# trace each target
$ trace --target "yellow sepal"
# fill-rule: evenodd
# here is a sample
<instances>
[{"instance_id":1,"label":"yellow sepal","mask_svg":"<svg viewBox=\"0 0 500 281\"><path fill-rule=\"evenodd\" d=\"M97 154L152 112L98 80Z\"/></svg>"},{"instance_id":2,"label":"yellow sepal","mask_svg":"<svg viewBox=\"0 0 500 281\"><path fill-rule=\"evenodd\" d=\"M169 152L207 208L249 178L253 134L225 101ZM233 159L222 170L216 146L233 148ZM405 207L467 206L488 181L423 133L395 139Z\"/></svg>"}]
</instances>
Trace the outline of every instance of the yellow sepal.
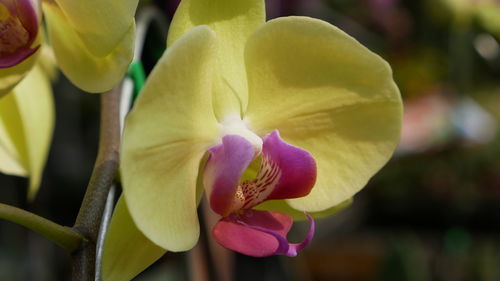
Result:
<instances>
[{"instance_id":1,"label":"yellow sepal","mask_svg":"<svg viewBox=\"0 0 500 281\"><path fill-rule=\"evenodd\" d=\"M146 238L142 233L135 225L128 210L124 198L120 197L113 214L107 233L103 249L102 264L102 277L103 281L126 281L130 280L152 264L167 252L166 250L156 245Z\"/></svg>"},{"instance_id":2,"label":"yellow sepal","mask_svg":"<svg viewBox=\"0 0 500 281\"><path fill-rule=\"evenodd\" d=\"M208 25L217 35L217 62L213 71L215 75L213 103L215 114L219 121L223 121L226 117L241 116L242 111L246 108L248 96L246 76L244 62L244 48L247 38L261 25L265 23L265 9L263 0L183 0L177 9L171 24L168 37L168 46L172 45L175 41L192 28L199 25Z\"/></svg>"},{"instance_id":3,"label":"yellow sepal","mask_svg":"<svg viewBox=\"0 0 500 281\"><path fill-rule=\"evenodd\" d=\"M54 124L54 107L50 80L40 66L36 65L18 85L13 90L13 91L0 100L0 171L9 174L30 177L28 193L28 198L33 199L39 187L43 170L46 160L51 142Z\"/></svg>"},{"instance_id":4,"label":"yellow sepal","mask_svg":"<svg viewBox=\"0 0 500 281\"><path fill-rule=\"evenodd\" d=\"M305 17L288 17L269 21L251 36L246 47L246 61L249 85L249 103L245 118L252 130L262 136L277 128L286 142L309 151L317 161L317 181L310 194L302 198L287 200L289 205L300 211L315 212L326 210L347 200L360 190L377 171L389 160L399 141L402 112L402 105L399 91L392 78L391 69L385 61L339 29L323 21Z\"/></svg>"}]
</instances>

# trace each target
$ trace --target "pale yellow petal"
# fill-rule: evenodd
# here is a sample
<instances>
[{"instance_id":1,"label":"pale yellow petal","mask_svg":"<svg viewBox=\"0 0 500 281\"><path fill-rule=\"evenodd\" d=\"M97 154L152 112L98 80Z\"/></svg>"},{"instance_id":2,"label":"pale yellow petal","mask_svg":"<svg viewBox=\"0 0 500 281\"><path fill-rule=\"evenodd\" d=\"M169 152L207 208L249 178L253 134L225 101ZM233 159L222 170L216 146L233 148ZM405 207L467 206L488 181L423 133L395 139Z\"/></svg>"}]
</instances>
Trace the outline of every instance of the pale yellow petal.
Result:
<instances>
[{"instance_id":1,"label":"pale yellow petal","mask_svg":"<svg viewBox=\"0 0 500 281\"><path fill-rule=\"evenodd\" d=\"M28 172L27 153L26 149L25 138L22 121L18 108L16 99L13 93L9 93L8 95L0 99L0 172L7 174L21 176L27 176Z\"/></svg>"},{"instance_id":2,"label":"pale yellow petal","mask_svg":"<svg viewBox=\"0 0 500 281\"><path fill-rule=\"evenodd\" d=\"M27 172L26 170L16 158L11 155L9 151L8 151L0 145L0 173L9 174L7 175L27 176Z\"/></svg>"},{"instance_id":3,"label":"pale yellow petal","mask_svg":"<svg viewBox=\"0 0 500 281\"><path fill-rule=\"evenodd\" d=\"M109 90L118 84L123 78L133 57L134 46L135 26L133 22L111 53L103 57L96 56L88 50L83 42L72 28L67 19L59 8L52 4L46 4L44 1L43 8L45 14L50 42L53 48L58 64L65 75L78 87L87 92L98 93Z\"/></svg>"},{"instance_id":4,"label":"pale yellow petal","mask_svg":"<svg viewBox=\"0 0 500 281\"><path fill-rule=\"evenodd\" d=\"M217 59L217 64L214 71L217 77L214 83L214 95L213 100L216 117L221 121L232 115L241 115L242 109L246 108L247 102L247 85L244 62L244 47L247 39L265 20L265 9L263 0L183 0L176 11L169 30L168 45L170 45L191 28L200 25L208 25L216 32L218 40Z\"/></svg>"},{"instance_id":5,"label":"pale yellow petal","mask_svg":"<svg viewBox=\"0 0 500 281\"><path fill-rule=\"evenodd\" d=\"M100 57L108 56L118 45L122 44L123 39L130 33L130 29L134 23L134 17L138 2L138 0L87 0L83 1L67 0L55 0L67 19L67 25L74 30L87 49L95 56Z\"/></svg>"},{"instance_id":6,"label":"pale yellow petal","mask_svg":"<svg viewBox=\"0 0 500 281\"><path fill-rule=\"evenodd\" d=\"M219 134L219 128L214 115L211 103L211 91L216 48L215 35L207 26L200 26L191 30L170 47L155 66L126 121L122 147L121 172L125 197L130 213L139 229L156 244L168 250L175 251L187 250L194 246L199 236L199 226L196 210L197 206L196 185L198 171L201 159L208 148L213 145Z\"/></svg>"},{"instance_id":7,"label":"pale yellow petal","mask_svg":"<svg viewBox=\"0 0 500 281\"><path fill-rule=\"evenodd\" d=\"M263 135L277 128L285 141L309 151L317 162L317 182L311 193L306 197L286 201L295 209L311 212L323 211L349 199L364 186L367 182L390 158L399 140L402 110L400 94L392 78L391 69L386 62L339 29L323 21L304 17L290 17L269 21L251 37L246 48L246 57L249 86L249 104L245 119L253 130Z\"/></svg>"},{"instance_id":8,"label":"pale yellow petal","mask_svg":"<svg viewBox=\"0 0 500 281\"><path fill-rule=\"evenodd\" d=\"M49 79L39 65L36 65L28 74L14 89L10 94L0 100L0 150L4 149L0 155L10 155L10 161L9 159L0 166L4 172L24 176L28 175L30 179L28 193L28 198L33 199L38 189L47 157L51 141L54 124L54 109L51 85ZM12 166L10 171L2 165L9 162Z\"/></svg>"},{"instance_id":9,"label":"pale yellow petal","mask_svg":"<svg viewBox=\"0 0 500 281\"><path fill-rule=\"evenodd\" d=\"M146 238L142 233L135 225L129 213L122 196L116 205L104 243L102 261L102 277L103 281L129 281L152 264L166 253L166 250L156 245Z\"/></svg>"},{"instance_id":10,"label":"pale yellow petal","mask_svg":"<svg viewBox=\"0 0 500 281\"><path fill-rule=\"evenodd\" d=\"M43 171L47 158L52 138L54 123L54 108L52 90L49 79L40 66L36 65L28 75L13 91L16 98L19 111L22 121L24 130L25 142L28 155L28 167L30 179L29 185L28 196L30 200L34 198L39 187Z\"/></svg>"}]
</instances>

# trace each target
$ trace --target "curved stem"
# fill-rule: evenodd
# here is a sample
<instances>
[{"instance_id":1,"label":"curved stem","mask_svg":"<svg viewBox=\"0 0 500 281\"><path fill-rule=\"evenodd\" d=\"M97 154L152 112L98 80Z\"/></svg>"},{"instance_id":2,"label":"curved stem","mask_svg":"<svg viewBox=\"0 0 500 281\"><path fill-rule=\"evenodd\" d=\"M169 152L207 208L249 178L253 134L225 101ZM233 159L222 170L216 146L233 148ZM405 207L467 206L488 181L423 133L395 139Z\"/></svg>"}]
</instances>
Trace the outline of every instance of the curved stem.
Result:
<instances>
[{"instance_id":1,"label":"curved stem","mask_svg":"<svg viewBox=\"0 0 500 281\"><path fill-rule=\"evenodd\" d=\"M69 252L72 252L78 248L85 239L82 235L70 228L60 225L42 217L22 209L12 206L0 203L0 218L5 219L26 227L36 232L45 237Z\"/></svg>"},{"instance_id":2,"label":"curved stem","mask_svg":"<svg viewBox=\"0 0 500 281\"><path fill-rule=\"evenodd\" d=\"M109 190L118 171L120 136L119 108L121 85L115 88L105 93L101 94L101 118L100 139L98 153L89 184L86 192L73 229L81 233L87 238L87 242L79 249L72 254L72 281L90 281L95 279L95 270L96 248L99 229Z\"/></svg>"}]
</instances>

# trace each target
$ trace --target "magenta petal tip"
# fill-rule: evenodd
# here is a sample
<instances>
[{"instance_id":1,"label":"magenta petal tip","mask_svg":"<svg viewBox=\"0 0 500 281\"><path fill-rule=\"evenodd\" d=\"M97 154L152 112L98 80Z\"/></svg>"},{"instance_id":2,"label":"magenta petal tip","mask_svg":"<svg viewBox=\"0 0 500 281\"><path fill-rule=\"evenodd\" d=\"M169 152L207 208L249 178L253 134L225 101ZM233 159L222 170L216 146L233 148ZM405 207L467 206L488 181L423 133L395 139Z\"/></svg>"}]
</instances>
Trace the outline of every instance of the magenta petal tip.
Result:
<instances>
[{"instance_id":1,"label":"magenta petal tip","mask_svg":"<svg viewBox=\"0 0 500 281\"><path fill-rule=\"evenodd\" d=\"M290 244L290 246L288 250L286 255L289 256L296 256L299 251L300 251L310 244L313 238L315 231L315 222L313 218L309 215L306 213L304 213L306 216L310 224L308 233L304 241L300 243L296 244Z\"/></svg>"},{"instance_id":2,"label":"magenta petal tip","mask_svg":"<svg viewBox=\"0 0 500 281\"><path fill-rule=\"evenodd\" d=\"M250 256L257 257L265 257L275 255L284 255L292 257L296 256L298 252L307 246L312 240L315 229L314 219L306 214L310 224L310 228L306 239L300 243L289 243L286 236L293 222L288 215L276 212L251 210L246 210L240 214L222 218L216 225L213 230L213 234L217 242L228 249Z\"/></svg>"}]
</instances>

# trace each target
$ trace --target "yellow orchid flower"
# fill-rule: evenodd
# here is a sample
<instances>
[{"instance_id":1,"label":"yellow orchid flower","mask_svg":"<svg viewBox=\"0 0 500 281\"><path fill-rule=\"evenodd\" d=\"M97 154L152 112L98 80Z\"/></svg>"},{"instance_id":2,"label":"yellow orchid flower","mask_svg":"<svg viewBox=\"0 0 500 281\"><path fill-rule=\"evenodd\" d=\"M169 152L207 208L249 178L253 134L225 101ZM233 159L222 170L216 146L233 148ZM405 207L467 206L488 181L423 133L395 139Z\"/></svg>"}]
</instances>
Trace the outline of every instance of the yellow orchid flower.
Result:
<instances>
[{"instance_id":1,"label":"yellow orchid flower","mask_svg":"<svg viewBox=\"0 0 500 281\"><path fill-rule=\"evenodd\" d=\"M135 27L134 14L139 0L91 0L83 1L61 0L43 0L42 4L50 43L54 50L56 59L64 74L78 87L88 92L98 93L109 90L119 83L123 77L133 56ZM0 0L0 27L2 31L0 38L1 45L0 54L0 96L4 95L12 89L35 63L42 36L40 30L41 13L38 0Z\"/></svg>"},{"instance_id":2,"label":"yellow orchid flower","mask_svg":"<svg viewBox=\"0 0 500 281\"><path fill-rule=\"evenodd\" d=\"M172 22L168 38L168 49L153 70L126 121L122 146L121 171L124 194L116 207L104 247L103 266L103 281L129 280L157 259L166 251L185 251L193 247L199 238L199 226L196 208L204 187L211 208L222 217L213 230L214 238L225 247L254 257L280 254L292 256L310 242L315 227L310 215L311 228L304 243L295 244L285 240L294 215L305 211L314 217L316 213L322 214L339 205L345 205L390 158L399 140L402 110L401 99L388 64L341 30L323 21L306 17L286 17L265 22L264 1L260 0L182 0Z\"/></svg>"},{"instance_id":3,"label":"yellow orchid flower","mask_svg":"<svg viewBox=\"0 0 500 281\"><path fill-rule=\"evenodd\" d=\"M44 63L40 56L43 33L41 29L42 4L49 38L57 63L68 78L78 87L89 92L102 92L110 89L119 83L127 70L133 55L135 27L134 15L138 0L88 0L84 1L62 0L0 0L0 101L3 108L0 112L0 172L16 175L30 177L29 198L33 198L37 191L50 142L53 124L53 103L46 72L42 71ZM25 76L28 81L19 83Z\"/></svg>"}]
</instances>

